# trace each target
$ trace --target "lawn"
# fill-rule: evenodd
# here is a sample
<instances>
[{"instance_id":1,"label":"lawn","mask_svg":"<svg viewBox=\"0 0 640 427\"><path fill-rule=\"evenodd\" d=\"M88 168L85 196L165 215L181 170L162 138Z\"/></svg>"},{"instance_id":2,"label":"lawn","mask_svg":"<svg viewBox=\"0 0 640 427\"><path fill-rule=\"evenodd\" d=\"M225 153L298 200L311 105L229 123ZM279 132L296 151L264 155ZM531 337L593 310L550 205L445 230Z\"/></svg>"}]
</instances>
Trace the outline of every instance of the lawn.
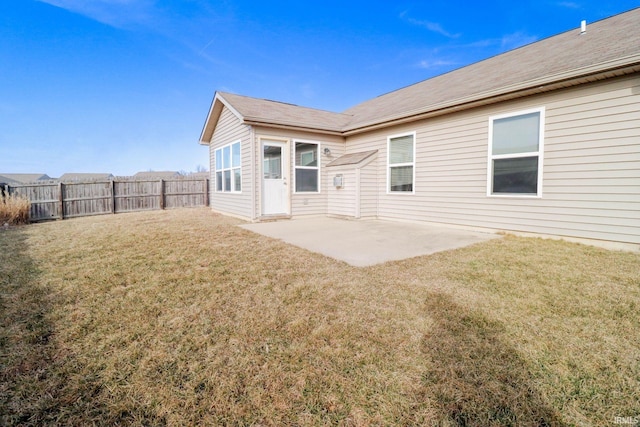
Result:
<instances>
[{"instance_id":1,"label":"lawn","mask_svg":"<svg viewBox=\"0 0 640 427\"><path fill-rule=\"evenodd\" d=\"M640 422L640 254L610 251L566 242L509 236L466 248L361 269L240 229L238 220L217 215L204 208L101 216L0 229L0 425L160 425L351 426L385 425L518 425L614 425L617 419Z\"/></svg>"}]
</instances>

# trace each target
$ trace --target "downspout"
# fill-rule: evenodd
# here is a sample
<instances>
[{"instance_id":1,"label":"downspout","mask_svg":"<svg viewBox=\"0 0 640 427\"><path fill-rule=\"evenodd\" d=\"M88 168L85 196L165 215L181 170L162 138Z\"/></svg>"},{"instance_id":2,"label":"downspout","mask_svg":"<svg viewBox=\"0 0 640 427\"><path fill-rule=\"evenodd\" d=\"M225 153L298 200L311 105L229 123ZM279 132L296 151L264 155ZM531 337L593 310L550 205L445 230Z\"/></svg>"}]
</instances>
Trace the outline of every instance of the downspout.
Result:
<instances>
[{"instance_id":1,"label":"downspout","mask_svg":"<svg viewBox=\"0 0 640 427\"><path fill-rule=\"evenodd\" d=\"M255 134L254 127L248 124L249 128L249 133L251 152L251 213L251 217L252 221L256 221L256 183L255 179L256 173L256 155L255 138Z\"/></svg>"},{"instance_id":2,"label":"downspout","mask_svg":"<svg viewBox=\"0 0 640 427\"><path fill-rule=\"evenodd\" d=\"M358 166L355 171L356 183L355 182L356 187L355 204L356 202L355 209L355 216L356 220L361 218L361 170Z\"/></svg>"}]
</instances>

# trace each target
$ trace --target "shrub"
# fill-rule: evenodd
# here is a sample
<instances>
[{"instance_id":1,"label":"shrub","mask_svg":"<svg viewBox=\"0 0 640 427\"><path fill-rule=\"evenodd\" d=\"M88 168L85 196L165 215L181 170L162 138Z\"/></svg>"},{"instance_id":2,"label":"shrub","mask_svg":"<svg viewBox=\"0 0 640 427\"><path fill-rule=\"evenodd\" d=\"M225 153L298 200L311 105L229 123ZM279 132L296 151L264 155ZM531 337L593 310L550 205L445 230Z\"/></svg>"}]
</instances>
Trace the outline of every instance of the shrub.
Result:
<instances>
[{"instance_id":1,"label":"shrub","mask_svg":"<svg viewBox=\"0 0 640 427\"><path fill-rule=\"evenodd\" d=\"M25 224L29 222L30 206L31 204L29 200L21 196L13 194L0 199L0 225L7 224Z\"/></svg>"}]
</instances>

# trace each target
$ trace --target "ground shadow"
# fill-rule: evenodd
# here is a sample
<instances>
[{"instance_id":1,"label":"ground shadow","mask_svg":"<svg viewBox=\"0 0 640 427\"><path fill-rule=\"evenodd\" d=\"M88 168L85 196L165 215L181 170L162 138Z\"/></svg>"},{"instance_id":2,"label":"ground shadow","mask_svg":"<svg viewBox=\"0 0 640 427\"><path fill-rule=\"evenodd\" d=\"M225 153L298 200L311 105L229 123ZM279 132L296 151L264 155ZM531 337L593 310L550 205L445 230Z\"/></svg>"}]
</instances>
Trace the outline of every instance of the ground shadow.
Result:
<instances>
[{"instance_id":1,"label":"ground shadow","mask_svg":"<svg viewBox=\"0 0 640 427\"><path fill-rule=\"evenodd\" d=\"M115 412L108 406L108 394L102 385L99 372L88 372L69 349L62 348L56 341L56 329L50 317L60 296L42 283L41 274L36 261L30 257L26 231L29 226L0 228L0 426L114 425L130 425L135 420L143 420L141 424L162 425L167 422L142 405L122 406Z\"/></svg>"},{"instance_id":2,"label":"ground shadow","mask_svg":"<svg viewBox=\"0 0 640 427\"><path fill-rule=\"evenodd\" d=\"M489 320L480 313L467 310L454 302L449 296L434 292L426 301L426 311L436 322L429 334L424 337L422 348L431 363L423 378L425 390L435 402L443 425L472 426L563 426L560 414L549 405L536 389L534 381L526 362L507 341L502 324Z\"/></svg>"},{"instance_id":3,"label":"ground shadow","mask_svg":"<svg viewBox=\"0 0 640 427\"><path fill-rule=\"evenodd\" d=\"M50 307L46 292L38 283L39 272L34 261L29 257L27 249L27 239L24 231L25 227L13 227L0 229L0 309L0 351L2 362L0 366L0 422L4 425L35 425L44 421L36 414L53 399L39 388L47 379L48 368L51 361L50 340L53 329L51 324L46 320Z\"/></svg>"}]
</instances>

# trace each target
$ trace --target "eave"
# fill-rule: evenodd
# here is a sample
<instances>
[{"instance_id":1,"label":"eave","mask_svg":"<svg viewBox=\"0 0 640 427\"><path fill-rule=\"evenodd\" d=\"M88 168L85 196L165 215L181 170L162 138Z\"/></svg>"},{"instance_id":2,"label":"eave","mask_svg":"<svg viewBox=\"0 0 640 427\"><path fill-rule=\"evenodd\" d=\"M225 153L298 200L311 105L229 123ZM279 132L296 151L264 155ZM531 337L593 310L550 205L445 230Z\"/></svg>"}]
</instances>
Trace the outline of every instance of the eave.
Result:
<instances>
[{"instance_id":1,"label":"eave","mask_svg":"<svg viewBox=\"0 0 640 427\"><path fill-rule=\"evenodd\" d=\"M228 108L238 119L243 120L243 117L217 92L212 101L209 112L200 136L199 144L204 145L209 145L218 120L224 107Z\"/></svg>"},{"instance_id":2,"label":"eave","mask_svg":"<svg viewBox=\"0 0 640 427\"><path fill-rule=\"evenodd\" d=\"M339 129L329 129L317 127L310 125L298 124L290 122L270 122L250 117L246 117L242 119L242 124L254 126L274 128L305 132L309 132L327 135L341 136L343 135L343 131Z\"/></svg>"}]
</instances>

